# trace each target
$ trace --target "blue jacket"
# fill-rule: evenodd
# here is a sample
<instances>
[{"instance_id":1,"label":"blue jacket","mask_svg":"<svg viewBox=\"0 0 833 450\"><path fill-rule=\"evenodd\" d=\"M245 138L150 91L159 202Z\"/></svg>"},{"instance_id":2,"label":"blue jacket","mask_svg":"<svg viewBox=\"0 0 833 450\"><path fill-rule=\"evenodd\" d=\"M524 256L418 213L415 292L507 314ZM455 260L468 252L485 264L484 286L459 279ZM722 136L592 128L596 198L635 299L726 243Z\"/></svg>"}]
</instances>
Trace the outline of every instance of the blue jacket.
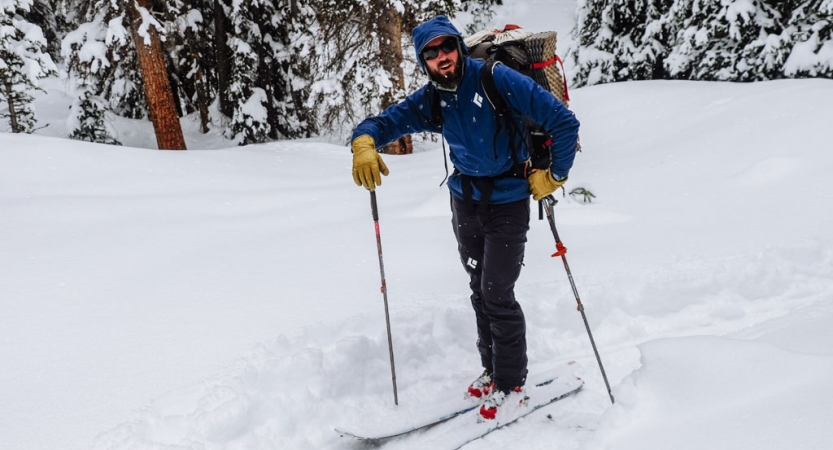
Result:
<instances>
[{"instance_id":1,"label":"blue jacket","mask_svg":"<svg viewBox=\"0 0 833 450\"><path fill-rule=\"evenodd\" d=\"M424 132L442 133L450 148L450 158L454 166L461 174L478 177L493 177L508 171L514 164L507 126L498 127L494 109L488 100L480 81L480 70L485 61L467 58L468 50L462 42L462 36L446 17L439 16L415 28L413 35L418 61L427 74L426 68L419 54L426 44L437 37L447 35L458 37L463 59L463 74L456 91L452 92L427 85L408 96L403 102L391 106L377 116L366 119L354 130L352 138L369 134L380 148L408 134ZM553 95L530 78L499 63L494 70L494 81L522 130L524 114L544 127L552 139L552 173L559 176L567 176L572 166L577 144L579 123L573 114ZM497 204L521 200L530 196L527 180L513 177L497 178L490 201ZM435 88L440 93L443 121L442 129L432 122L432 92ZM457 198L463 198L460 177L455 174L449 178L448 187ZM517 135L518 161L526 160L530 154ZM472 199L479 200L480 194L475 186Z\"/></svg>"}]
</instances>

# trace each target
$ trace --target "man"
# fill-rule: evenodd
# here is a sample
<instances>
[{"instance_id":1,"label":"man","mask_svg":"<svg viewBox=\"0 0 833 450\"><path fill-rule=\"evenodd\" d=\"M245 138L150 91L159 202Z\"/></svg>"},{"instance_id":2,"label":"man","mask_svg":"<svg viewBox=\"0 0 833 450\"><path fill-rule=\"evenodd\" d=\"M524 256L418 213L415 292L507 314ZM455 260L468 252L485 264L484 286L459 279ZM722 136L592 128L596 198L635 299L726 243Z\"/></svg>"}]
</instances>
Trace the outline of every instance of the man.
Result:
<instances>
[{"instance_id":1,"label":"man","mask_svg":"<svg viewBox=\"0 0 833 450\"><path fill-rule=\"evenodd\" d=\"M493 419L501 405L523 401L527 367L524 314L514 295L514 285L520 274L530 215L529 194L537 201L561 187L566 180L575 155L579 124L572 112L533 80L500 64L493 71L495 84L512 111L518 128L501 124L480 83L480 70L485 62L471 58L460 34L445 16L439 16L415 28L413 38L420 67L430 76L430 83L378 115L362 122L353 132L353 177L356 184L372 191L382 183L381 176L390 173L376 149L409 134L428 131L442 133L450 148L450 158L456 170L447 183L451 192L452 222L462 263L470 277L471 299L476 318L479 350L484 372L468 389L470 396L486 399L479 413L485 419ZM514 129L522 129L525 115L546 129L553 141L551 169L535 171L525 179L526 171L516 169L529 160L529 152ZM438 122L431 108L439 104L442 120Z\"/></svg>"}]
</instances>

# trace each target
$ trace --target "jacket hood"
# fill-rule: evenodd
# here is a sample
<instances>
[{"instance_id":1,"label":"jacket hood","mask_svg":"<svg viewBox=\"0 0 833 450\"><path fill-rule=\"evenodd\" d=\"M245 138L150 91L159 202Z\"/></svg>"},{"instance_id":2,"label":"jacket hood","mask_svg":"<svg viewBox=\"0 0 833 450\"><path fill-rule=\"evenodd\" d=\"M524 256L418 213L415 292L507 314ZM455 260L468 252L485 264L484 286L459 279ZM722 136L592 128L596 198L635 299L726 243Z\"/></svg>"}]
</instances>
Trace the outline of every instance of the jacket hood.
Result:
<instances>
[{"instance_id":1,"label":"jacket hood","mask_svg":"<svg viewBox=\"0 0 833 450\"><path fill-rule=\"evenodd\" d=\"M453 36L457 38L459 51L462 57L468 56L468 49L465 44L461 34L446 16L441 15L432 19L417 26L413 31L413 39L417 60L423 72L427 73L427 69L421 55L423 48L432 40L440 36Z\"/></svg>"}]
</instances>

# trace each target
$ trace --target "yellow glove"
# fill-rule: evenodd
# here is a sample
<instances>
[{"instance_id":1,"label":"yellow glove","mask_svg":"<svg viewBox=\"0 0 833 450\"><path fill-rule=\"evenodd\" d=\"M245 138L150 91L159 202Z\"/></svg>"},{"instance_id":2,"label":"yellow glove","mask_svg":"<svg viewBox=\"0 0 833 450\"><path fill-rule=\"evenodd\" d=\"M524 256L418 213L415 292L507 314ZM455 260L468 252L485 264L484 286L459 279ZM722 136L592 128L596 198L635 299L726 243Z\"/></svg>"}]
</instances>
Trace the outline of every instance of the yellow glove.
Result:
<instances>
[{"instance_id":1,"label":"yellow glove","mask_svg":"<svg viewBox=\"0 0 833 450\"><path fill-rule=\"evenodd\" d=\"M382 184L381 174L386 176L389 174L389 170L376 150L374 139L368 135L362 135L352 140L353 162L353 177L354 181L358 186L362 186L371 191Z\"/></svg>"},{"instance_id":2,"label":"yellow glove","mask_svg":"<svg viewBox=\"0 0 833 450\"><path fill-rule=\"evenodd\" d=\"M567 176L560 180L556 180L549 169L545 170L539 170L532 173L528 178L529 187L533 195L534 200L539 201L556 191L559 188L567 181Z\"/></svg>"}]
</instances>

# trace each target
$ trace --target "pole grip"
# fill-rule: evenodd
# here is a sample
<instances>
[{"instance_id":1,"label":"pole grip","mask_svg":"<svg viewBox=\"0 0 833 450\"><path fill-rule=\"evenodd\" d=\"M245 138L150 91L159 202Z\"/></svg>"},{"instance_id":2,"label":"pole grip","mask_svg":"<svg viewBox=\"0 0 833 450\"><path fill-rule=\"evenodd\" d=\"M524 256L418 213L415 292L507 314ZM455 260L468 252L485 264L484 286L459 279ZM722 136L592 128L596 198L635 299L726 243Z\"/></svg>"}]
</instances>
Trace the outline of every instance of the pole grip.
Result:
<instances>
[{"instance_id":1,"label":"pole grip","mask_svg":"<svg viewBox=\"0 0 833 450\"><path fill-rule=\"evenodd\" d=\"M370 194L372 213L373 221L378 223L379 217L376 197L375 190L370 190Z\"/></svg>"}]
</instances>

